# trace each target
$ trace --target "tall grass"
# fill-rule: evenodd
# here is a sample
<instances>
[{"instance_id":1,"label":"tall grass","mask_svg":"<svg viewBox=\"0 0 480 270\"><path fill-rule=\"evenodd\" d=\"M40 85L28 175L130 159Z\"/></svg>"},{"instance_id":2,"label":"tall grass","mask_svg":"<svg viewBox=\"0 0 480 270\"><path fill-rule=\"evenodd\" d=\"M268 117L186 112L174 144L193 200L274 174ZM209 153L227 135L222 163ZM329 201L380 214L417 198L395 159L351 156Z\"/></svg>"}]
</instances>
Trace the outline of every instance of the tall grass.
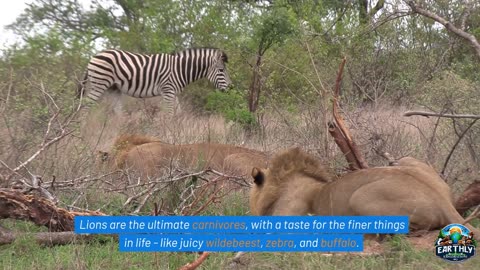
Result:
<instances>
[{"instance_id":1,"label":"tall grass","mask_svg":"<svg viewBox=\"0 0 480 270\"><path fill-rule=\"evenodd\" d=\"M54 178L58 181L99 177L102 183L77 181L69 188L52 191L62 201L58 206L98 210L114 215L127 214L135 210L135 204L124 208L126 198L132 195L121 192L125 184L124 177L117 174L103 176L106 172L96 161L96 150L109 151L115 138L124 133L154 136L165 142L177 144L182 143L215 142L239 145L271 153L293 146L299 146L341 172L346 165L343 156L332 140L328 140L326 117L313 107L301 108L295 113L277 108L268 108L258 119L259 129L253 133L247 133L240 125L226 121L218 115L195 115L186 110L176 117L170 118L163 113L159 99L141 100L122 97L123 114L116 114L109 104L109 97L91 111L73 134L48 149L28 166L31 172L42 176L46 182ZM380 149L388 152L397 158L409 155L429 162L439 171L444 164L445 159L456 139L446 122L428 118L404 118L401 113L409 108L391 106L386 102L377 106L345 107L344 116L349 127L371 166L380 166L388 164L373 149ZM170 253L119 253L116 241L110 240L64 246L42 247L35 244L32 238L25 237L8 246L0 246L0 266L4 269L175 269L195 259L196 254ZM250 253L244 259L246 264L235 266L241 269L452 269L455 267L436 258L431 251L415 251L404 240L392 240L392 246L382 255L361 256L349 254L327 256L315 253ZM14 167L29 157L37 149L44 133L31 131L36 126L28 124L38 120L34 114L6 110L2 120L5 125L0 125L2 140L0 147L0 159L10 167ZM474 167L473 161L466 159L468 149L460 146L447 171L447 180L456 195L474 179L475 172L468 169ZM248 188L241 188L204 210L203 215L249 215L248 204ZM178 194L193 179L187 179L181 186L158 194L150 199L141 214L151 214L154 202L165 200L173 202ZM232 253L218 253L213 255L202 265L203 269L228 269ZM19 222L2 221L2 225L19 232L32 232L39 229ZM476 258L462 265L463 269L476 269L480 258Z\"/></svg>"}]
</instances>

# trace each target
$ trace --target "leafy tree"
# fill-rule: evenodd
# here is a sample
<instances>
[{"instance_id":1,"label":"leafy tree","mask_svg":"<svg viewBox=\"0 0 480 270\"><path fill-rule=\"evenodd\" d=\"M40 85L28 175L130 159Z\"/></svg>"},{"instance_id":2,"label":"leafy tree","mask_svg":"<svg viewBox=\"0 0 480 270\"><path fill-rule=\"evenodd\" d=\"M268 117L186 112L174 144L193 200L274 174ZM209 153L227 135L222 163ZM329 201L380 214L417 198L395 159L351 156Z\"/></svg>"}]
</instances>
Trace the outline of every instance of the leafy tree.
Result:
<instances>
[{"instance_id":1,"label":"leafy tree","mask_svg":"<svg viewBox=\"0 0 480 270\"><path fill-rule=\"evenodd\" d=\"M255 112L257 109L262 85L260 71L263 57L267 51L274 46L282 45L289 36L294 32L295 18L290 10L283 7L279 7L266 12L263 14L259 23L256 27L254 31L253 45L256 49L256 54L255 61L252 67L253 71L251 83L249 89L249 98L248 100L250 112Z\"/></svg>"}]
</instances>

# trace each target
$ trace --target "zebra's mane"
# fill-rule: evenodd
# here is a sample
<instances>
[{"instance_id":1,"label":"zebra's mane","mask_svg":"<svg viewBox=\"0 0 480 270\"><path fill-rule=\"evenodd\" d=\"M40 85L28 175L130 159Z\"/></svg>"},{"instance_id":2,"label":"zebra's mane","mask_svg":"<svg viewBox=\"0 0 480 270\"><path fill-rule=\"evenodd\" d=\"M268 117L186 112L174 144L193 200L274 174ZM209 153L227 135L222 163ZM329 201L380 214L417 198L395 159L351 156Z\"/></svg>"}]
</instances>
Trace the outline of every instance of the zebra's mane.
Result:
<instances>
[{"instance_id":1,"label":"zebra's mane","mask_svg":"<svg viewBox=\"0 0 480 270\"><path fill-rule=\"evenodd\" d=\"M178 51L175 51L170 54L175 55L177 55L182 54L187 51L202 50L209 50L218 51L222 53L222 59L224 63L228 63L228 55L222 50L218 48L212 47L192 47L194 48L189 48Z\"/></svg>"}]
</instances>

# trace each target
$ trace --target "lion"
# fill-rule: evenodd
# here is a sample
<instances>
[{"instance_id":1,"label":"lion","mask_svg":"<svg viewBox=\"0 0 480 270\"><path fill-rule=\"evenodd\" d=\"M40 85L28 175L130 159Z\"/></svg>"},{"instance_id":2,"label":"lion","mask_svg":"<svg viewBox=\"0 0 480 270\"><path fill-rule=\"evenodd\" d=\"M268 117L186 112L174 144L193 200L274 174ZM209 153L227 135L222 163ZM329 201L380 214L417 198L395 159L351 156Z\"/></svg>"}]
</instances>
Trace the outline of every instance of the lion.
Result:
<instances>
[{"instance_id":1,"label":"lion","mask_svg":"<svg viewBox=\"0 0 480 270\"><path fill-rule=\"evenodd\" d=\"M480 205L480 181L475 181L471 184L470 184L458 198L455 203L455 207L462 217L468 209L469 210L472 207L479 205Z\"/></svg>"},{"instance_id":2,"label":"lion","mask_svg":"<svg viewBox=\"0 0 480 270\"><path fill-rule=\"evenodd\" d=\"M98 151L97 154L96 161L98 165L103 165L107 164L108 168L121 167L120 163L121 164L125 158L125 154L133 147L147 143L156 142L162 142L157 139L153 137L140 135L120 135L115 141L112 148L112 153L107 152L103 151Z\"/></svg>"},{"instance_id":3,"label":"lion","mask_svg":"<svg viewBox=\"0 0 480 270\"><path fill-rule=\"evenodd\" d=\"M280 152L271 159L268 169L252 168L253 186L250 192L250 207L252 215L304 215L367 216L392 215L409 216L410 226L410 231L438 229L452 223L462 223L465 221L454 208L449 187L429 165L410 157L402 158L398 166L370 168L352 172L336 179L331 172L312 156L304 152L298 147ZM478 230L467 224L470 229Z\"/></svg>"},{"instance_id":4,"label":"lion","mask_svg":"<svg viewBox=\"0 0 480 270\"><path fill-rule=\"evenodd\" d=\"M209 168L226 173L238 175L248 175L253 167L267 167L268 158L266 154L260 151L233 145L214 143L181 144L177 145L165 143L154 138L136 135L120 136L116 141L113 148L112 155L104 152L101 153L103 162L107 162L109 167L113 169L131 169L140 173L145 177L149 177L157 175L163 169L178 167L184 169L204 169Z\"/></svg>"}]
</instances>

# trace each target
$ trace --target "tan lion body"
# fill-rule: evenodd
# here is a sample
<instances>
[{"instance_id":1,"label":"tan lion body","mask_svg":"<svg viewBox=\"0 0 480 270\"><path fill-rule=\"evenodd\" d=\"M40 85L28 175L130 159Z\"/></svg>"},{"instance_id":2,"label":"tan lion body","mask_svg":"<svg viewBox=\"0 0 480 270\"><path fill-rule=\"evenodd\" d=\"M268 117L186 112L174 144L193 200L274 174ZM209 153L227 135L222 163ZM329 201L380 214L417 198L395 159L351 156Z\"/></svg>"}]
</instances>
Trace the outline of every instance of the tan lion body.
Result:
<instances>
[{"instance_id":1,"label":"tan lion body","mask_svg":"<svg viewBox=\"0 0 480 270\"><path fill-rule=\"evenodd\" d=\"M404 158L399 161L399 166L373 168L361 170L349 173L334 182L328 172L319 161L297 148L293 148L278 154L271 161L270 167L265 170L255 168L252 173L255 182L250 195L250 208L253 215L305 215L309 214L322 215L356 216L379 215L408 215L410 219L410 230L429 230L441 228L451 223L463 223L464 219L460 216L453 206L451 192L448 186L431 167L413 158Z\"/></svg>"},{"instance_id":2,"label":"tan lion body","mask_svg":"<svg viewBox=\"0 0 480 270\"><path fill-rule=\"evenodd\" d=\"M148 137L132 135L119 138L115 144L117 149L113 156L109 158L110 166L120 169L132 169L146 176L153 176L163 169L173 168L190 169L211 168L222 172L236 174L248 174L253 167L267 167L267 156L262 152L242 147L224 144L212 143L203 143L174 145L148 139ZM122 144L122 148L117 146Z\"/></svg>"}]
</instances>

